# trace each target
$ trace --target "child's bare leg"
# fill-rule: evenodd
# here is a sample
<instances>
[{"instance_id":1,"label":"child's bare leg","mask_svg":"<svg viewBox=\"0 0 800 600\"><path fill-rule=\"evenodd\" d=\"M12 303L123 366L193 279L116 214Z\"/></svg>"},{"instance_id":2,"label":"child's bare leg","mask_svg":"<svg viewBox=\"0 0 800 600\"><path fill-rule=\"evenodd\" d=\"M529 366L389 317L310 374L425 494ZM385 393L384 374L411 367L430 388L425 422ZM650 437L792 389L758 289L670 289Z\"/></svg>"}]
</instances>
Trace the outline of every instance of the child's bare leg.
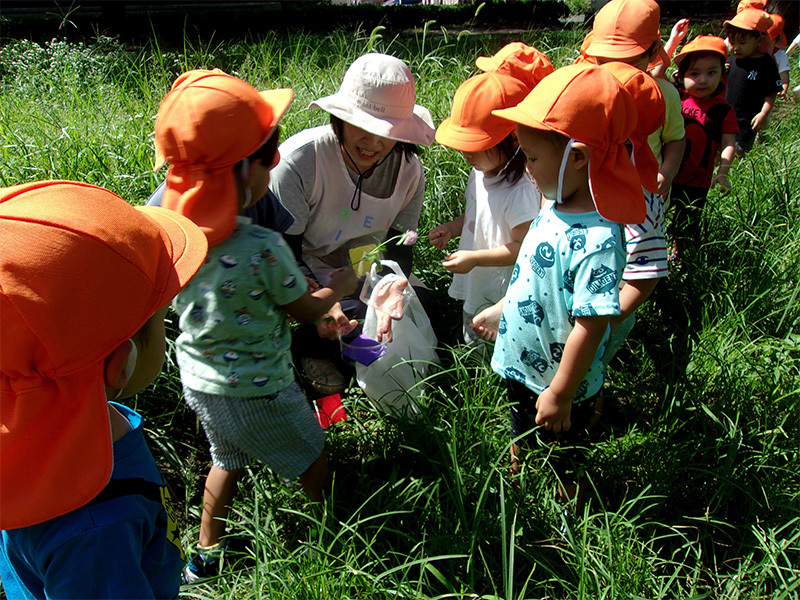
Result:
<instances>
[{"instance_id":1,"label":"child's bare leg","mask_svg":"<svg viewBox=\"0 0 800 600\"><path fill-rule=\"evenodd\" d=\"M324 497L328 487L329 481L329 476L327 458L323 450L320 455L299 478L303 490L308 494L312 501L321 505L324 501Z\"/></svg>"},{"instance_id":2,"label":"child's bare leg","mask_svg":"<svg viewBox=\"0 0 800 600\"><path fill-rule=\"evenodd\" d=\"M519 447L516 443L512 443L510 448L510 452L511 460L510 458L511 465L511 469L512 475L518 475L521 470L519 459Z\"/></svg>"},{"instance_id":3,"label":"child's bare leg","mask_svg":"<svg viewBox=\"0 0 800 600\"><path fill-rule=\"evenodd\" d=\"M204 498L199 541L200 546L209 547L219 542L221 536L225 533L226 524L223 520L227 518L236 488L236 483L240 477L243 470L237 469L228 471L212 466L206 480L204 494Z\"/></svg>"},{"instance_id":4,"label":"child's bare leg","mask_svg":"<svg viewBox=\"0 0 800 600\"><path fill-rule=\"evenodd\" d=\"M587 482L585 478L581 478L578 483L563 484L559 482L557 488L560 499L565 502L576 499L575 511L578 516L582 514L586 502L587 492Z\"/></svg>"}]
</instances>

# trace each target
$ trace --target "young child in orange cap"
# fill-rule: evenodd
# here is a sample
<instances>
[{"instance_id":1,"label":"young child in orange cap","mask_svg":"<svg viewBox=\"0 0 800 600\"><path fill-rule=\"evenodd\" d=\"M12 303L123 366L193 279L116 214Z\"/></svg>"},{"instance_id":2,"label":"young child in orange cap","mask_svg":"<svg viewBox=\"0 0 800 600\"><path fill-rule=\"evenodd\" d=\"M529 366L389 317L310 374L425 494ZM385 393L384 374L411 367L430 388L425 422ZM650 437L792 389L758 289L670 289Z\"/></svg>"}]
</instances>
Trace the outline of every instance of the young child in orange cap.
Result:
<instances>
[{"instance_id":1,"label":"young child in orange cap","mask_svg":"<svg viewBox=\"0 0 800 600\"><path fill-rule=\"evenodd\" d=\"M734 109L739 129L736 135L736 154L743 154L751 150L759 131L765 129L778 92L782 91L782 84L776 63L772 56L765 53L759 46L772 24L769 14L759 9L747 7L731 19L724 22L726 35L730 44L732 58L730 62L726 95L726 100Z\"/></svg>"},{"instance_id":2,"label":"young child in orange cap","mask_svg":"<svg viewBox=\"0 0 800 600\"><path fill-rule=\"evenodd\" d=\"M186 402L197 414L209 439L212 464L205 486L198 550L183 574L189 583L219 571L224 547L225 522L241 471L256 458L287 479L297 478L313 501L321 503L328 478L323 430L295 379L290 350L289 315L304 323L319 319L338 299L356 289L356 275L350 267L333 271L328 287L311 291L283 237L238 215L261 198L268 188L270 170L278 161L278 123L292 99L292 90L257 91L244 81L219 71L195 70L180 76L161 104L155 126L156 154L170 163L162 204L192 219L205 231L211 245L206 264L173 302L182 332L175 345Z\"/></svg>"},{"instance_id":3,"label":"young child in orange cap","mask_svg":"<svg viewBox=\"0 0 800 600\"><path fill-rule=\"evenodd\" d=\"M673 184L671 199L673 210L671 233L679 248L683 245L696 245L702 239L700 226L702 214L710 188L718 184L725 191L732 189L727 177L735 152L735 140L738 127L733 107L724 100L727 50L724 40L720 37L699 35L685 45L673 60L679 68L674 76L676 85L681 92L687 142L685 154ZM718 161L719 165L715 173L715 165Z\"/></svg>"},{"instance_id":4,"label":"young child in orange cap","mask_svg":"<svg viewBox=\"0 0 800 600\"><path fill-rule=\"evenodd\" d=\"M519 449L515 440L528 444L537 439L546 446L556 443L564 447L564 452L558 452L553 464L563 498L576 498L580 506L586 487L578 484L584 460L580 448L588 442L587 428L603 384L604 370L601 358L612 316L619 314L619 281L626 261L621 223L643 222L646 214L641 182L625 144L635 130L637 118L634 100L611 73L592 64L565 66L544 79L518 106L493 112L516 124L517 137L527 160L527 170L548 200L524 240L504 299L475 316L472 326L485 339L496 339L491 368L506 380L511 407L512 463L518 471Z\"/></svg>"},{"instance_id":5,"label":"young child in orange cap","mask_svg":"<svg viewBox=\"0 0 800 600\"><path fill-rule=\"evenodd\" d=\"M665 120L666 109L660 87L649 74L634 66L621 61L610 61L600 67L608 70L633 97L637 111L637 123L631 138L633 149L633 160L641 181L647 210L644 222L639 224L626 224L624 228L627 258L620 291L620 302L621 314L611 318L611 335L602 361L607 365L627 338L635 323L635 311L649 298L660 279L668 275L667 249L664 231L664 216L663 201L658 192L659 165L648 142L648 136L661 127ZM602 410L602 402L596 408L598 421Z\"/></svg>"},{"instance_id":6,"label":"young child in orange cap","mask_svg":"<svg viewBox=\"0 0 800 600\"><path fill-rule=\"evenodd\" d=\"M443 251L450 239L460 235L458 250L445 258L443 266L454 274L449 296L463 301L463 338L468 345L482 343L469 325L475 314L498 301L504 294L521 244L533 218L538 214L541 197L525 171L525 158L517 142L513 123L492 114L492 110L511 107L520 103L530 91L528 85L514 77L497 72L475 75L462 83L455 93L451 117L442 122L436 132L436 141L461 152L471 169L465 192L465 212L455 219L435 227L428 234L430 243Z\"/></svg>"},{"instance_id":7,"label":"young child in orange cap","mask_svg":"<svg viewBox=\"0 0 800 600\"><path fill-rule=\"evenodd\" d=\"M135 208L111 192L91 185L64 181L46 181L0 189L0 396L0 495L0 576L7 598L177 598L184 559L168 490L143 437L143 417L115 401L135 394L155 380L166 356L164 318L168 303L204 263L207 247L206 237L191 221L170 211L149 207Z\"/></svg>"},{"instance_id":8,"label":"young child in orange cap","mask_svg":"<svg viewBox=\"0 0 800 600\"><path fill-rule=\"evenodd\" d=\"M587 56L593 58L597 64L613 61L626 62L646 71L650 65L670 64L669 58L663 50L660 39L660 7L654 0L611 0L598 11L594 21L591 40L585 51ZM666 106L666 116L664 125L651 135L649 140L653 153L661 164L658 177L660 195L666 199L684 151L684 137L683 120L680 113L680 96L672 84L662 78L657 78Z\"/></svg>"}]
</instances>

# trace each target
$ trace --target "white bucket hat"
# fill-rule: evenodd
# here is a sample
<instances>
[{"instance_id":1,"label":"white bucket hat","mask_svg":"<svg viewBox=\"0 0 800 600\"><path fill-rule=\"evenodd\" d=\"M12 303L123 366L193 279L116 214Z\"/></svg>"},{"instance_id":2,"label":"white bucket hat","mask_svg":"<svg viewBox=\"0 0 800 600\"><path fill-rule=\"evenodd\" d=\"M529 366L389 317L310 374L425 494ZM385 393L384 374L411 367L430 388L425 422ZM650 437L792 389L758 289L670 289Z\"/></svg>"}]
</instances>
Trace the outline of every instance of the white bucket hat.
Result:
<instances>
[{"instance_id":1,"label":"white bucket hat","mask_svg":"<svg viewBox=\"0 0 800 600\"><path fill-rule=\"evenodd\" d=\"M393 140L428 146L433 142L435 134L433 120L428 110L416 104L416 92L415 81L410 69L401 59L384 54L370 53L361 56L353 62L346 72L339 90L334 94L319 99L311 103L310 107L324 110L350 124L376 135Z\"/></svg>"}]
</instances>

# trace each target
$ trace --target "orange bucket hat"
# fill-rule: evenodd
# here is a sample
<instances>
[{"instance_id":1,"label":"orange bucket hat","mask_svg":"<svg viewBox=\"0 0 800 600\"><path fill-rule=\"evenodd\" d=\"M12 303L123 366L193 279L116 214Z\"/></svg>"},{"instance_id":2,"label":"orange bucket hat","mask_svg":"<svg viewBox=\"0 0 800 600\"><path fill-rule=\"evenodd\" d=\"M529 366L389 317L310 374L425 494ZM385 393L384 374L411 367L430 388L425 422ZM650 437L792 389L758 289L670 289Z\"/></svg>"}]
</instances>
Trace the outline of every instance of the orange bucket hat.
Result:
<instances>
[{"instance_id":1,"label":"orange bucket hat","mask_svg":"<svg viewBox=\"0 0 800 600\"><path fill-rule=\"evenodd\" d=\"M488 72L473 76L460 85L454 96L451 117L442 122L436 130L435 139L438 143L463 152L477 152L493 148L515 130L515 124L492 114L492 110L506 108L517 105L526 97L530 90L526 84L514 77L500 73Z\"/></svg>"},{"instance_id":2,"label":"orange bucket hat","mask_svg":"<svg viewBox=\"0 0 800 600\"><path fill-rule=\"evenodd\" d=\"M586 32L586 34L580 48L579 55L575 60L573 64L587 63L596 64L595 58L587 55L586 51L591 44L593 37L592 31Z\"/></svg>"},{"instance_id":3,"label":"orange bucket hat","mask_svg":"<svg viewBox=\"0 0 800 600\"><path fill-rule=\"evenodd\" d=\"M615 222L627 224L643 223L645 217L645 202L640 179L625 144L635 130L637 119L637 107L632 97L608 70L586 63L562 67L546 78L516 107L495 111L497 115L527 127L554 131L588 146L590 155L589 166L589 183L595 206L602 217Z\"/></svg>"},{"instance_id":4,"label":"orange bucket hat","mask_svg":"<svg viewBox=\"0 0 800 600\"><path fill-rule=\"evenodd\" d=\"M676 65L680 65L681 62L685 57L694 52L712 52L720 54L724 62L727 58L728 53L726 43L722 38L715 36L698 35L693 39L682 47L680 52L673 59Z\"/></svg>"},{"instance_id":5,"label":"orange bucket hat","mask_svg":"<svg viewBox=\"0 0 800 600\"><path fill-rule=\"evenodd\" d=\"M753 8L761 10L766 10L766 2L763 0L740 0L737 6L737 14L743 10L747 8Z\"/></svg>"},{"instance_id":6,"label":"orange bucket hat","mask_svg":"<svg viewBox=\"0 0 800 600\"><path fill-rule=\"evenodd\" d=\"M187 219L171 211L155 207L134 207L105 189L86 184L63 181L45 181L0 189L0 345L3 349L0 359L0 487L2 498L0 530L24 527L52 519L86 504L104 488L112 472L112 444L104 381L105 357L136 332L188 282L204 262L208 245L202 232Z\"/></svg>"},{"instance_id":7,"label":"orange bucket hat","mask_svg":"<svg viewBox=\"0 0 800 600\"><path fill-rule=\"evenodd\" d=\"M747 7L737 13L732 19L724 21L724 26L731 26L739 29L764 33L768 32L773 23L770 14L760 9Z\"/></svg>"},{"instance_id":8,"label":"orange bucket hat","mask_svg":"<svg viewBox=\"0 0 800 600\"><path fill-rule=\"evenodd\" d=\"M648 136L664 124L666 115L666 107L662 92L659 86L652 76L631 65L621 62L614 61L600 65L611 72L634 99L637 109L637 120L636 127L630 137L634 147L633 160L644 188L653 193L658 193L658 180L659 164L648 143Z\"/></svg>"},{"instance_id":9,"label":"orange bucket hat","mask_svg":"<svg viewBox=\"0 0 800 600\"><path fill-rule=\"evenodd\" d=\"M253 153L267 141L292 100L293 90L283 89L260 92L242 80L216 69L188 71L179 77L161 103L155 125L156 170L166 162L170 163L162 205L188 217L205 232L211 245L221 242L233 232L240 208L233 166Z\"/></svg>"},{"instance_id":10,"label":"orange bucket hat","mask_svg":"<svg viewBox=\"0 0 800 600\"><path fill-rule=\"evenodd\" d=\"M660 7L654 0L611 0L598 11L594 21L591 41L585 52L589 56L616 59L633 58L649 50L654 42L660 42ZM659 59L669 66L670 62L662 46L659 53Z\"/></svg>"},{"instance_id":11,"label":"orange bucket hat","mask_svg":"<svg viewBox=\"0 0 800 600\"><path fill-rule=\"evenodd\" d=\"M547 56L536 48L520 42L513 42L506 45L491 57L480 56L476 60L476 65L481 71L502 73L514 77L527 84L531 91L543 78L555 70Z\"/></svg>"}]
</instances>

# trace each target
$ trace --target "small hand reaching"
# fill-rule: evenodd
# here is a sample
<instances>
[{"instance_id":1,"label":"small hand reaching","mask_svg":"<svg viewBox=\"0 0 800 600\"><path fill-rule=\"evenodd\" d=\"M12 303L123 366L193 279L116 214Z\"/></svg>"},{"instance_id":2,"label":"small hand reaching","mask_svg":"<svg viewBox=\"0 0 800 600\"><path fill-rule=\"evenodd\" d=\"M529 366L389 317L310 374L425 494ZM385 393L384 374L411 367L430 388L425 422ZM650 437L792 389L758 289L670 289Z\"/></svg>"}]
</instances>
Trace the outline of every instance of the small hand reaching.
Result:
<instances>
[{"instance_id":1,"label":"small hand reaching","mask_svg":"<svg viewBox=\"0 0 800 600\"><path fill-rule=\"evenodd\" d=\"M442 264L448 271L455 273L468 273L476 266L474 256L474 252L466 250L468 251L458 251L446 257Z\"/></svg>"},{"instance_id":2,"label":"small hand reaching","mask_svg":"<svg viewBox=\"0 0 800 600\"><path fill-rule=\"evenodd\" d=\"M450 230L444 225L438 225L430 230L428 234L429 242L435 247L440 250L444 250L447 243L451 238Z\"/></svg>"},{"instance_id":3,"label":"small hand reaching","mask_svg":"<svg viewBox=\"0 0 800 600\"><path fill-rule=\"evenodd\" d=\"M358 321L349 319L342 310L341 305L337 302L331 308L317 323L317 331L319 336L326 339L335 340L340 335L346 335L354 330L358 325Z\"/></svg>"},{"instance_id":4,"label":"small hand reaching","mask_svg":"<svg viewBox=\"0 0 800 600\"><path fill-rule=\"evenodd\" d=\"M470 326L477 335L482 339L489 341L495 340L498 336L499 326L502 314L502 308L503 300L473 316Z\"/></svg>"}]
</instances>

